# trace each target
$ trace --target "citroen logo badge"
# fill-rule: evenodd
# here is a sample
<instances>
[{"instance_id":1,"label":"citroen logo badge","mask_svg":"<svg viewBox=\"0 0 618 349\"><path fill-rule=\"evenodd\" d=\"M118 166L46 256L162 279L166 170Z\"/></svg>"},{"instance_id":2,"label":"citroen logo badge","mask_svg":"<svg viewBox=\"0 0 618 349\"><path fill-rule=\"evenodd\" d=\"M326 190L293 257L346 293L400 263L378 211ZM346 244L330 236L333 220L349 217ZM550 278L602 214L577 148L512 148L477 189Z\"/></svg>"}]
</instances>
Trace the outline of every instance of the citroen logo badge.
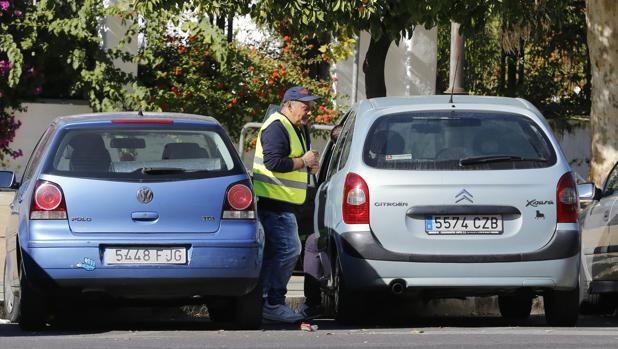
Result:
<instances>
[{"instance_id":1,"label":"citroen logo badge","mask_svg":"<svg viewBox=\"0 0 618 349\"><path fill-rule=\"evenodd\" d=\"M462 201L466 200L470 203L473 203L473 195L468 192L467 190L463 189L455 196L456 202L454 203L458 203Z\"/></svg>"},{"instance_id":2,"label":"citroen logo badge","mask_svg":"<svg viewBox=\"0 0 618 349\"><path fill-rule=\"evenodd\" d=\"M146 204L150 203L153 199L154 195L151 189L147 187L143 187L139 189L137 193L137 197L138 201L144 204Z\"/></svg>"}]
</instances>

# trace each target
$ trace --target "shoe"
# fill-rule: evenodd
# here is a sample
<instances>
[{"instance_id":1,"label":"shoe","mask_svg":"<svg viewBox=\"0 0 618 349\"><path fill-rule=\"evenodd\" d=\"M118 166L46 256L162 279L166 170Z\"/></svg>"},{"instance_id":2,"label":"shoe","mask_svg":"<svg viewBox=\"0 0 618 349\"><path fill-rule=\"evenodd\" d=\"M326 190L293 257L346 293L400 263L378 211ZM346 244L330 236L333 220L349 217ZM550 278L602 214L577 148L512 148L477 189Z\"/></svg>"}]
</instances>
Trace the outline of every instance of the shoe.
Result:
<instances>
[{"instance_id":1,"label":"shoe","mask_svg":"<svg viewBox=\"0 0 618 349\"><path fill-rule=\"evenodd\" d=\"M272 305L267 302L264 303L262 315L264 319L272 321L287 323L295 323L303 320L303 316L295 312L290 308L286 305L282 304Z\"/></svg>"},{"instance_id":2,"label":"shoe","mask_svg":"<svg viewBox=\"0 0 618 349\"><path fill-rule=\"evenodd\" d=\"M304 320L307 320L314 319L321 316L322 314L322 310L321 306L308 306L307 304L303 303L302 305L301 303L299 310L299 314L302 315Z\"/></svg>"}]
</instances>

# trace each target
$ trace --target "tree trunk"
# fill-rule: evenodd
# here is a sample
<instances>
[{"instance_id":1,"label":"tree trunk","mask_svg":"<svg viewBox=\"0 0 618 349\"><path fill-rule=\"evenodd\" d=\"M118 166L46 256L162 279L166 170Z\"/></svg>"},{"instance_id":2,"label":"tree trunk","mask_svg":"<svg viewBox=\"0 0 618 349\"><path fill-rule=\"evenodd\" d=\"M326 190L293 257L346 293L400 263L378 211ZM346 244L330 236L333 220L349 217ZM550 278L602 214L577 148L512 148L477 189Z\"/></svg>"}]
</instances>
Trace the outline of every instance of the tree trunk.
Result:
<instances>
[{"instance_id":1,"label":"tree trunk","mask_svg":"<svg viewBox=\"0 0 618 349\"><path fill-rule=\"evenodd\" d=\"M506 95L510 97L515 96L517 83L517 70L516 57L514 53L508 53L507 56L507 88Z\"/></svg>"},{"instance_id":2,"label":"tree trunk","mask_svg":"<svg viewBox=\"0 0 618 349\"><path fill-rule=\"evenodd\" d=\"M218 18L217 16L215 23L217 27L223 31L225 31L226 21L226 16L225 14L221 14Z\"/></svg>"},{"instance_id":3,"label":"tree trunk","mask_svg":"<svg viewBox=\"0 0 618 349\"><path fill-rule=\"evenodd\" d=\"M363 64L363 71L365 75L365 89L367 98L382 97L386 96L385 75L384 77L385 60L392 40L383 34L376 42L372 37Z\"/></svg>"},{"instance_id":4,"label":"tree trunk","mask_svg":"<svg viewBox=\"0 0 618 349\"><path fill-rule=\"evenodd\" d=\"M233 26L234 12L232 12L228 14L227 19L227 39L228 43L231 43L233 40Z\"/></svg>"},{"instance_id":5,"label":"tree trunk","mask_svg":"<svg viewBox=\"0 0 618 349\"><path fill-rule=\"evenodd\" d=\"M524 41L520 39L520 48L517 57L518 65L518 69L517 86L519 87L523 85L524 81L524 74L525 70L524 59L525 51L524 53L525 48Z\"/></svg>"},{"instance_id":6,"label":"tree trunk","mask_svg":"<svg viewBox=\"0 0 618 349\"><path fill-rule=\"evenodd\" d=\"M592 133L592 157L590 165L590 179L599 187L618 158L618 83L618 52L616 48L618 44L618 2L611 0L588 0L586 13L587 19L589 52L592 66L592 103L590 116Z\"/></svg>"},{"instance_id":7,"label":"tree trunk","mask_svg":"<svg viewBox=\"0 0 618 349\"><path fill-rule=\"evenodd\" d=\"M505 95L505 89L506 91L505 82L505 78L507 69L506 66L507 56L504 50L505 49L501 49L501 53L499 69L497 92L498 95Z\"/></svg>"}]
</instances>

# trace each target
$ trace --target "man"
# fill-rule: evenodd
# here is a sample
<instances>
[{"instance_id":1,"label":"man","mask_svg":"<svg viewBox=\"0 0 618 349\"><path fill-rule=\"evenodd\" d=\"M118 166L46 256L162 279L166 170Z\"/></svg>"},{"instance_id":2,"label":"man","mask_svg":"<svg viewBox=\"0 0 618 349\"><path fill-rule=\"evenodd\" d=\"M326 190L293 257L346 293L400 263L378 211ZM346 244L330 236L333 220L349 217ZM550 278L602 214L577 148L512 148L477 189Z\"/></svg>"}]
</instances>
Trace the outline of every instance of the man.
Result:
<instances>
[{"instance_id":1,"label":"man","mask_svg":"<svg viewBox=\"0 0 618 349\"><path fill-rule=\"evenodd\" d=\"M280 111L273 114L265 121L258 134L253 169L253 183L255 192L258 197L258 215L265 232L266 241L261 279L266 297L263 308L263 317L268 320L292 323L302 320L303 316L296 313L284 303L289 280L301 251L301 247L295 213L305 201L309 176L308 171L315 174L319 167L318 152L310 150L301 128L306 121L315 100L321 98L310 94L306 88L298 86L289 89L285 92Z\"/></svg>"}]
</instances>

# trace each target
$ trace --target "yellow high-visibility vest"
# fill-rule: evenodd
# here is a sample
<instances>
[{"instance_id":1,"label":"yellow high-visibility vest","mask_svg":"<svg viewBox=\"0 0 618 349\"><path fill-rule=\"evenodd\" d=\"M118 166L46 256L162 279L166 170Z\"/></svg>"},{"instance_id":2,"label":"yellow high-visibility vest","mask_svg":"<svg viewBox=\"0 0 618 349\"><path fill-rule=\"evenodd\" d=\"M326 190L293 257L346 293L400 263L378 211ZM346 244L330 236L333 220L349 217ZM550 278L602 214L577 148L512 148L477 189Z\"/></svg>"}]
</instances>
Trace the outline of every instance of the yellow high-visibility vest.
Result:
<instances>
[{"instance_id":1,"label":"yellow high-visibility vest","mask_svg":"<svg viewBox=\"0 0 618 349\"><path fill-rule=\"evenodd\" d=\"M299 137L293 126L285 116L278 112L270 116L262 126L259 131L257 139L253 167L253 184L255 192L257 196L297 204L303 204L306 198L307 187L308 183L308 173L306 167L288 172L276 172L268 170L264 164L264 158L261 140L262 131L275 121L279 120L285 128L289 136L291 152L287 157L294 158L302 157L307 150L306 142L303 136Z\"/></svg>"}]
</instances>

